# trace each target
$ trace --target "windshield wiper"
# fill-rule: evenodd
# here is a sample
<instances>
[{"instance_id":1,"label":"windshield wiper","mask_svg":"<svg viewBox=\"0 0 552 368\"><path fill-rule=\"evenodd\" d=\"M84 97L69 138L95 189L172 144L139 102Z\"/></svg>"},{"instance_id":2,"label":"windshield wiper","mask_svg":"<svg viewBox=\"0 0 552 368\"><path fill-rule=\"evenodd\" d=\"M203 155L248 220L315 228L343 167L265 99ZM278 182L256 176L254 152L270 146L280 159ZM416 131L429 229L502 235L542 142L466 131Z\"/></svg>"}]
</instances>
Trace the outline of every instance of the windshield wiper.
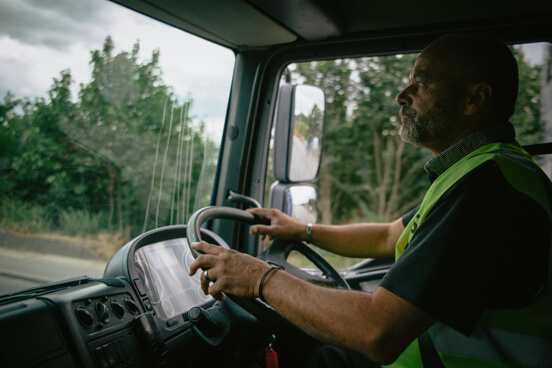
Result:
<instances>
[{"instance_id":1,"label":"windshield wiper","mask_svg":"<svg viewBox=\"0 0 552 368\"><path fill-rule=\"evenodd\" d=\"M12 293L6 294L0 296L0 305L4 305L15 301L33 298L52 292L61 290L76 286L83 285L95 280L87 276L80 276L73 278L69 279L38 286L26 289Z\"/></svg>"},{"instance_id":2,"label":"windshield wiper","mask_svg":"<svg viewBox=\"0 0 552 368\"><path fill-rule=\"evenodd\" d=\"M94 282L101 282L112 287L125 287L126 284L120 279L116 278L91 278L85 275L60 281L34 287L33 287L9 294L0 295L0 306L16 301L32 298L35 298L42 295L69 288Z\"/></svg>"}]
</instances>

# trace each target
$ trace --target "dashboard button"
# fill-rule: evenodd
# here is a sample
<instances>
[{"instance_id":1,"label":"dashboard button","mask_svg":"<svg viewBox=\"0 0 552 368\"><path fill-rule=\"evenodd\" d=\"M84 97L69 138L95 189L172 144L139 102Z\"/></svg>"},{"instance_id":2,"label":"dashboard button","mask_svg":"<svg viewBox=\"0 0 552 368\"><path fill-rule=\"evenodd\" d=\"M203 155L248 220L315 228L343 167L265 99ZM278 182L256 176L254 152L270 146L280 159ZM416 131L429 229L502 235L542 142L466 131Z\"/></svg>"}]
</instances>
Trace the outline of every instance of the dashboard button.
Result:
<instances>
[{"instance_id":1,"label":"dashboard button","mask_svg":"<svg viewBox=\"0 0 552 368\"><path fill-rule=\"evenodd\" d=\"M113 299L110 303L113 313L119 318L123 318L124 314L125 314L125 310L123 306L117 300Z\"/></svg>"},{"instance_id":2,"label":"dashboard button","mask_svg":"<svg viewBox=\"0 0 552 368\"><path fill-rule=\"evenodd\" d=\"M102 322L107 323L109 320L109 313L106 305L102 303L99 302L95 304L95 309L96 313Z\"/></svg>"},{"instance_id":3,"label":"dashboard button","mask_svg":"<svg viewBox=\"0 0 552 368\"><path fill-rule=\"evenodd\" d=\"M81 306L80 306L76 308L76 314L77 318L83 327L88 328L92 327L94 320L92 314L85 308Z\"/></svg>"},{"instance_id":4,"label":"dashboard button","mask_svg":"<svg viewBox=\"0 0 552 368\"><path fill-rule=\"evenodd\" d=\"M172 327L178 324L179 320L178 318L174 318L172 319L167 321L166 323L167 327Z\"/></svg>"},{"instance_id":5,"label":"dashboard button","mask_svg":"<svg viewBox=\"0 0 552 368\"><path fill-rule=\"evenodd\" d=\"M124 303L127 308L131 314L137 314L139 311L137 304L131 298L127 297L124 299Z\"/></svg>"}]
</instances>

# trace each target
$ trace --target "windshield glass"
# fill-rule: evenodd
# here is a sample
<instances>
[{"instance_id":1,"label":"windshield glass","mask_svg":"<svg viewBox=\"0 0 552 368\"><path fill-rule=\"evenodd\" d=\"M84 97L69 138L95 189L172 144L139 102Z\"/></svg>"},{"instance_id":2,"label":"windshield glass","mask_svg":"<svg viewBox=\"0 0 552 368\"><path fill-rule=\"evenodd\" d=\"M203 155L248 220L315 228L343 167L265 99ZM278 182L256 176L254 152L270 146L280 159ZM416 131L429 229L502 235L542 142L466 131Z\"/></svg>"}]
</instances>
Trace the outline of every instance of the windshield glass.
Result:
<instances>
[{"instance_id":1,"label":"windshield glass","mask_svg":"<svg viewBox=\"0 0 552 368\"><path fill-rule=\"evenodd\" d=\"M101 0L41 2L0 0L0 47L0 233L0 294L77 275L101 276L107 260L125 243L142 232L160 226L186 223L193 210L209 205L227 106L235 57L232 51L165 25L110 2Z\"/></svg>"}]
</instances>

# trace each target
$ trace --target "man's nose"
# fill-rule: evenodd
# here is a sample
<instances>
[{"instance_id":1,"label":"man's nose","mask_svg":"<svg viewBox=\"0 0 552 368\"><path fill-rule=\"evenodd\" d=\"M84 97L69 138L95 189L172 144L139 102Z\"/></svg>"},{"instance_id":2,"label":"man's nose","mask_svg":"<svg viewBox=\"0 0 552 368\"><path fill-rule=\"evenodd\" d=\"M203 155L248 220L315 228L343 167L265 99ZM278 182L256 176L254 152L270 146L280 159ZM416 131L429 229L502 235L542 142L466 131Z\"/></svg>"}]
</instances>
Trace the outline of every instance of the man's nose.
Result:
<instances>
[{"instance_id":1,"label":"man's nose","mask_svg":"<svg viewBox=\"0 0 552 368\"><path fill-rule=\"evenodd\" d=\"M396 99L396 103L401 106L407 106L411 105L412 101L411 97L408 90L410 86L408 86L401 92L397 95Z\"/></svg>"}]
</instances>

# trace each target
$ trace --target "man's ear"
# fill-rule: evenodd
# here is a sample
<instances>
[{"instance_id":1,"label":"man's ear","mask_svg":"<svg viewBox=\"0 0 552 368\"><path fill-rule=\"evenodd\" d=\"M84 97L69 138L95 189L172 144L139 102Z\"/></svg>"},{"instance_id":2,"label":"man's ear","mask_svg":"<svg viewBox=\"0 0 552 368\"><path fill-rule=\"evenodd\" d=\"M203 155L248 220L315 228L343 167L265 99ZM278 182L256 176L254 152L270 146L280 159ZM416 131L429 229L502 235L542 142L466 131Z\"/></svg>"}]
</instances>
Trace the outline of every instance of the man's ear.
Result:
<instances>
[{"instance_id":1,"label":"man's ear","mask_svg":"<svg viewBox=\"0 0 552 368\"><path fill-rule=\"evenodd\" d=\"M482 82L480 83L475 83L470 85L468 89L468 96L465 107L464 112L466 116L471 116L479 112L489 105L492 95L492 90L491 86L487 83Z\"/></svg>"}]
</instances>

